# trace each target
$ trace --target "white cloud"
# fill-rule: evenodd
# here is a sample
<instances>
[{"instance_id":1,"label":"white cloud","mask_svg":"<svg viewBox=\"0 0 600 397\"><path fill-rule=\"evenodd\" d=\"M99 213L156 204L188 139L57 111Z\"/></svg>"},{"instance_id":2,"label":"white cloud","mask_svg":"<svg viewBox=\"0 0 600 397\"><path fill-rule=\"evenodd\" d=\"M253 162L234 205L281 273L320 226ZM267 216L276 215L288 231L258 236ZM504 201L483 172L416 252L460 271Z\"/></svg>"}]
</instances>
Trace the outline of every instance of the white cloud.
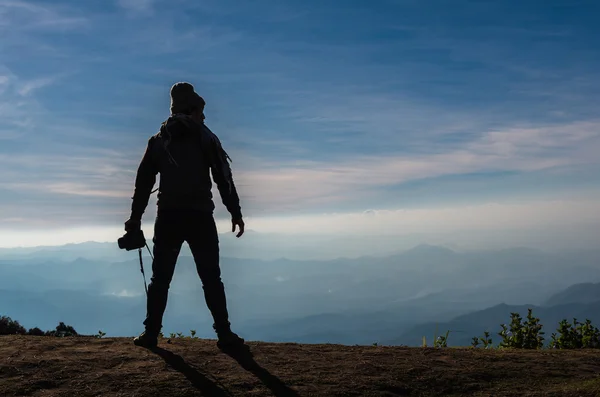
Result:
<instances>
[{"instance_id":1,"label":"white cloud","mask_svg":"<svg viewBox=\"0 0 600 397\"><path fill-rule=\"evenodd\" d=\"M124 298L128 298L137 297L142 295L141 293L137 293L129 291L125 289L122 290L118 292L114 292L109 295L112 295L118 297Z\"/></svg>"},{"instance_id":2,"label":"white cloud","mask_svg":"<svg viewBox=\"0 0 600 397\"><path fill-rule=\"evenodd\" d=\"M563 227L567 225L572 228L588 225L596 225L600 231L600 190L586 197L574 198L553 198L541 200L493 202L479 205L451 206L436 208L385 210L330 214L319 214L307 216L293 217L249 218L246 224L254 230L267 233L277 233L365 235L399 235L415 233L434 233L470 230L474 231L522 229L543 229L549 227Z\"/></svg>"},{"instance_id":3,"label":"white cloud","mask_svg":"<svg viewBox=\"0 0 600 397\"><path fill-rule=\"evenodd\" d=\"M335 256L342 256L349 252L374 254L373 249L389 251L423 242L446 244L459 244L465 247L504 247L534 243L547 248L566 247L581 244L588 247L598 243L598 232L600 228L600 191L578 196L552 197L537 200L493 202L479 205L447 206L439 208L372 210L367 213L359 212L321 214L297 217L250 217L246 219L247 229L262 233L273 233L282 238L287 235L296 240L304 236L309 236L315 248L335 243ZM109 227L77 227L67 219L60 223L52 222L43 223L39 218L34 226L28 218L29 227L17 230L0 217L0 246L56 245L89 241L113 241L123 233L122 223L118 222ZM220 232L230 235L230 222L221 219L217 224ZM144 217L144 228L148 236L152 235L152 217ZM261 242L269 245L269 234ZM344 241L357 246L344 247Z\"/></svg>"},{"instance_id":4,"label":"white cloud","mask_svg":"<svg viewBox=\"0 0 600 397\"><path fill-rule=\"evenodd\" d=\"M358 195L372 195L374 189L383 188L421 179L478 172L508 171L527 172L551 169L555 167L572 166L586 167L592 164L600 165L600 158L596 155L600 150L600 122L587 122L558 126L531 128L515 128L502 131L490 131L482 134L480 138L465 144L462 148L440 153L408 155L366 156L355 155L335 164L324 162L308 162L300 166L292 162L280 164L277 168L246 170L241 166L234 171L245 193L255 198L261 207L274 208L312 206L327 202L339 202L354 198Z\"/></svg>"}]
</instances>

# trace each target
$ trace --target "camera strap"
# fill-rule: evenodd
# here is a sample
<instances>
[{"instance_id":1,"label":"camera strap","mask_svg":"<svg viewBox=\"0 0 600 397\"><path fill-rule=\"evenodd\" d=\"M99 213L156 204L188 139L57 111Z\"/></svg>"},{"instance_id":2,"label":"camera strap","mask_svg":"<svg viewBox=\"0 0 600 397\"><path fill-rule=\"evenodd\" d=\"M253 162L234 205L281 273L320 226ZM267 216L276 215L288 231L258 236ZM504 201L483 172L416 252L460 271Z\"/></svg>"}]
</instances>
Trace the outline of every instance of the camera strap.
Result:
<instances>
[{"instance_id":1,"label":"camera strap","mask_svg":"<svg viewBox=\"0 0 600 397\"><path fill-rule=\"evenodd\" d=\"M140 267L141 272L143 276L146 295L148 298L148 289L143 265L142 252L142 248L139 248L138 251L139 255ZM149 253L152 260L154 259L151 251L146 242L145 246L147 249Z\"/></svg>"}]
</instances>

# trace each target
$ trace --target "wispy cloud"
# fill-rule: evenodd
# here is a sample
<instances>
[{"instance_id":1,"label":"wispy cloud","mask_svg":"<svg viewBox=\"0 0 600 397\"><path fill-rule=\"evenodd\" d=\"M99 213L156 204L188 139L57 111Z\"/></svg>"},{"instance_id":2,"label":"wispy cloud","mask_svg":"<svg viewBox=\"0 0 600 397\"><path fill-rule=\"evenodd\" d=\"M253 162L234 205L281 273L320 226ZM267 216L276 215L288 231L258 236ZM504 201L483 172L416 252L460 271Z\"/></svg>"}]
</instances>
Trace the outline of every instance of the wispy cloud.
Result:
<instances>
[{"instance_id":1,"label":"wispy cloud","mask_svg":"<svg viewBox=\"0 0 600 397\"><path fill-rule=\"evenodd\" d=\"M120 190L106 190L95 188L90 184L81 182L38 182L36 183L12 183L5 186L6 188L23 192L34 192L61 195L106 198L116 198L123 199L131 197L131 192L127 193L126 189Z\"/></svg>"},{"instance_id":2,"label":"wispy cloud","mask_svg":"<svg viewBox=\"0 0 600 397\"><path fill-rule=\"evenodd\" d=\"M189 51L192 47L195 55L197 55L211 51L221 51L229 45L238 41L243 37L242 33L227 27L212 26L208 25L204 26L196 26L174 30L171 25L172 21L168 20L162 21L155 21L152 26L145 26L132 31L128 40L117 44L122 48L127 48L130 54L135 55L148 56L170 54L178 54L186 59L189 55ZM173 69L169 74L174 74Z\"/></svg>"},{"instance_id":3,"label":"wispy cloud","mask_svg":"<svg viewBox=\"0 0 600 397\"><path fill-rule=\"evenodd\" d=\"M18 138L27 132L34 124L34 119L33 115L40 111L40 105L32 98L24 97L17 92L24 87L20 86L17 77L9 70L0 64L0 116L4 122L0 126L0 140L7 140Z\"/></svg>"},{"instance_id":4,"label":"wispy cloud","mask_svg":"<svg viewBox=\"0 0 600 397\"><path fill-rule=\"evenodd\" d=\"M324 206L354 204L359 201L365 206L376 206L388 188L413 181L439 177L484 172L500 172L507 171L527 173L567 167L569 172L575 172L582 167L600 166L597 153L600 148L600 123L579 123L571 125L489 131L460 149L439 153L405 155L367 156L353 155L342 161L331 162L294 160L270 165L258 159L242 157L234 166L234 173L247 214L279 213L305 211L315 211ZM10 163L21 168L19 175L3 174L3 186L15 192L43 194L59 197L81 197L117 200L125 203L131 195L138 159L129 157L123 153L98 153L90 157L72 156L0 156L0 163ZM125 210L126 205L113 207L116 214ZM81 207L86 217L94 217L86 207ZM19 182L27 174L28 183Z\"/></svg>"},{"instance_id":5,"label":"wispy cloud","mask_svg":"<svg viewBox=\"0 0 600 397\"><path fill-rule=\"evenodd\" d=\"M37 30L60 29L62 30L85 26L87 21L85 17L69 15L64 12L58 7L53 5L52 7L43 6L33 2L17 0L0 0L0 16L3 23L0 23L0 31L12 32L17 31Z\"/></svg>"},{"instance_id":6,"label":"wispy cloud","mask_svg":"<svg viewBox=\"0 0 600 397\"><path fill-rule=\"evenodd\" d=\"M98 151L94 154L82 155L35 154L27 155L0 154L0 165L6 165L11 164L18 173L5 173L0 177L0 181L5 188L20 190L52 192L61 194L84 195L103 197L111 196L122 197L131 191L138 159L129 158L124 155L113 155L106 151ZM27 184L18 179L18 175L27 176Z\"/></svg>"},{"instance_id":7,"label":"wispy cloud","mask_svg":"<svg viewBox=\"0 0 600 397\"><path fill-rule=\"evenodd\" d=\"M9 69L4 66L0 62L0 116L4 120L0 128L0 140L5 140L18 138L29 134L37 127L43 124L45 130L49 133L52 117L47 111L37 96L37 91L54 84L60 80L64 74L40 77L29 80L25 80L21 79ZM63 126L62 129L69 129Z\"/></svg>"},{"instance_id":8,"label":"wispy cloud","mask_svg":"<svg viewBox=\"0 0 600 397\"><path fill-rule=\"evenodd\" d=\"M128 10L140 13L146 13L152 11L153 6L156 0L117 0L117 4L118 6Z\"/></svg>"},{"instance_id":9,"label":"wispy cloud","mask_svg":"<svg viewBox=\"0 0 600 397\"><path fill-rule=\"evenodd\" d=\"M23 96L28 96L33 92L37 90L48 86L53 84L57 82L59 78L57 77L42 77L44 78L39 78L25 82L21 86L18 90L18 93Z\"/></svg>"}]
</instances>

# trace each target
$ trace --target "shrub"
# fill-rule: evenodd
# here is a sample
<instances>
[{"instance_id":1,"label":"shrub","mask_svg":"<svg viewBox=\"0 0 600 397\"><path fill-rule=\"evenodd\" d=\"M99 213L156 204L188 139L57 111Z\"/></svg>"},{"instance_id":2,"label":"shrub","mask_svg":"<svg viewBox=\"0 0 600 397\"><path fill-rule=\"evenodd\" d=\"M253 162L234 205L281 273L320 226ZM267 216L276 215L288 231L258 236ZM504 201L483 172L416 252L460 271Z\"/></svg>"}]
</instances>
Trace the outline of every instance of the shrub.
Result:
<instances>
[{"instance_id":1,"label":"shrub","mask_svg":"<svg viewBox=\"0 0 600 397\"><path fill-rule=\"evenodd\" d=\"M21 326L19 322L10 318L11 317L3 316L0 319L0 335L25 335L27 332L25 328Z\"/></svg>"},{"instance_id":2,"label":"shrub","mask_svg":"<svg viewBox=\"0 0 600 397\"><path fill-rule=\"evenodd\" d=\"M78 334L72 326L68 325L61 321L54 331L48 331L44 334L47 336L63 337L78 336Z\"/></svg>"},{"instance_id":3,"label":"shrub","mask_svg":"<svg viewBox=\"0 0 600 397\"><path fill-rule=\"evenodd\" d=\"M40 329L41 328L36 327L29 329L30 330L26 333L29 335L34 336L44 336L45 334L45 332Z\"/></svg>"},{"instance_id":4,"label":"shrub","mask_svg":"<svg viewBox=\"0 0 600 397\"><path fill-rule=\"evenodd\" d=\"M539 318L533 317L532 313L532 309L528 309L527 321L522 321L521 316L517 313L511 313L511 322L509 326L502 324L502 331L498 333L502 338L501 347L512 348L537 349L543 347L544 336L543 338L542 326L539 322Z\"/></svg>"},{"instance_id":5,"label":"shrub","mask_svg":"<svg viewBox=\"0 0 600 397\"><path fill-rule=\"evenodd\" d=\"M560 349L595 348L600 348L600 330L596 327L592 325L590 320L586 319L585 323L580 323L574 317L572 325L565 318L560 322L557 330L558 334L554 333L551 336L550 347Z\"/></svg>"}]
</instances>

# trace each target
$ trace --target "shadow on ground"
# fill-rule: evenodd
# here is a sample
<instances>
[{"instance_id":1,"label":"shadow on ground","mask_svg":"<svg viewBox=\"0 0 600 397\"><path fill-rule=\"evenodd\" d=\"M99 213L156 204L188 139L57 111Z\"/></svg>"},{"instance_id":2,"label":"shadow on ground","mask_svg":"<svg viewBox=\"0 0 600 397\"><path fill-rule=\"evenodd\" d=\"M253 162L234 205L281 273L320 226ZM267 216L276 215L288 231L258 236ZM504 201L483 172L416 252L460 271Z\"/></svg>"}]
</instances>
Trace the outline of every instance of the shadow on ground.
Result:
<instances>
[{"instance_id":1,"label":"shadow on ground","mask_svg":"<svg viewBox=\"0 0 600 397\"><path fill-rule=\"evenodd\" d=\"M159 347L150 350L159 356L169 365L187 378L197 390L209 396L220 397L233 395L222 385L218 384L218 381L213 381L190 365L180 356L174 353ZM274 396L281 397L294 397L300 395L289 387L277 377L261 366L255 361L252 354L249 349L244 349L240 351L227 351L223 352L238 362L240 366L258 378L267 388L271 390Z\"/></svg>"},{"instance_id":2,"label":"shadow on ground","mask_svg":"<svg viewBox=\"0 0 600 397\"><path fill-rule=\"evenodd\" d=\"M249 349L243 349L242 351L224 352L227 354L239 363L241 367L255 376L268 388L272 391L275 396L287 397L288 396L299 396L299 394L289 387L277 377L261 366L255 361Z\"/></svg>"},{"instance_id":3,"label":"shadow on ground","mask_svg":"<svg viewBox=\"0 0 600 397\"><path fill-rule=\"evenodd\" d=\"M217 383L201 373L189 364L180 356L174 353L159 347L157 347L150 350L159 356L169 365L176 370L181 373L191 382L193 386L204 394L211 396L220 397L225 396L229 397L233 395L223 387L218 385Z\"/></svg>"}]
</instances>

